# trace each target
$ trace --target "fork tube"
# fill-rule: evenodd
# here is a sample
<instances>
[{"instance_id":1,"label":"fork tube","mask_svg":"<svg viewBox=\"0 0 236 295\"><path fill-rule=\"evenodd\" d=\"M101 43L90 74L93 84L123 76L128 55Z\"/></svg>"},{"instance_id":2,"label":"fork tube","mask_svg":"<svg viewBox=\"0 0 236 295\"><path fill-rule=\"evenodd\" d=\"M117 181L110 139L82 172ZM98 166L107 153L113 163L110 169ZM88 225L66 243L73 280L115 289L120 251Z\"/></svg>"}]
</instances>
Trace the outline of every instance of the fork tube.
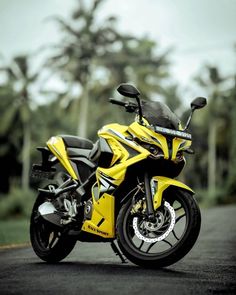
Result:
<instances>
[{"instance_id":1,"label":"fork tube","mask_svg":"<svg viewBox=\"0 0 236 295\"><path fill-rule=\"evenodd\" d=\"M154 210L153 202L152 198L151 189L150 185L149 176L147 172L145 172L144 177L145 191L146 201L147 209L147 213L148 217L150 220L151 221L155 219Z\"/></svg>"}]
</instances>

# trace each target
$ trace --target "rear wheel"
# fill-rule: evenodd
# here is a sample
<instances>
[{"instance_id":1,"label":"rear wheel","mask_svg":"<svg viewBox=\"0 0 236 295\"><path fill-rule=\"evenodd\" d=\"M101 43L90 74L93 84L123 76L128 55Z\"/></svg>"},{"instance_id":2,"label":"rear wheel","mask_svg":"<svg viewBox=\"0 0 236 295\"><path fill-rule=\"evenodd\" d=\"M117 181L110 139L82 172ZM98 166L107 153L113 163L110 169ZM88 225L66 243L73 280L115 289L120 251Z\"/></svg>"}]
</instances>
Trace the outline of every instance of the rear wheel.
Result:
<instances>
[{"instance_id":1,"label":"rear wheel","mask_svg":"<svg viewBox=\"0 0 236 295\"><path fill-rule=\"evenodd\" d=\"M165 267L178 261L188 253L196 241L200 231L201 219L200 211L197 204L192 195L185 191L173 191L166 196L162 207L158 208L155 214L155 221L151 223L143 213L133 214L133 205L130 199L121 209L117 221L117 226L118 242L121 249L127 258L134 263L141 266L151 268Z\"/></svg>"},{"instance_id":2,"label":"rear wheel","mask_svg":"<svg viewBox=\"0 0 236 295\"><path fill-rule=\"evenodd\" d=\"M31 216L30 229L30 237L32 246L37 256L43 260L47 262L53 263L58 262L65 258L73 249L76 243L76 239L62 232L62 228L56 226L50 223L41 217L38 211L38 207L47 199L40 193L34 205Z\"/></svg>"}]
</instances>

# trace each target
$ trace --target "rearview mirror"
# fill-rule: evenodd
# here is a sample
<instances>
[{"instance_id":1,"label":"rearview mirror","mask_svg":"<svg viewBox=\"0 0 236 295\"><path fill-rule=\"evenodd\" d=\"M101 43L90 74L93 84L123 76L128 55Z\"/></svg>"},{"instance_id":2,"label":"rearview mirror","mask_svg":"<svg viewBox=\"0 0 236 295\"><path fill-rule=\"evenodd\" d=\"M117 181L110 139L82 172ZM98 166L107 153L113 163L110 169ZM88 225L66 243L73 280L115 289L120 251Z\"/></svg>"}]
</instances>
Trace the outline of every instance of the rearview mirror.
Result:
<instances>
[{"instance_id":1,"label":"rearview mirror","mask_svg":"<svg viewBox=\"0 0 236 295\"><path fill-rule=\"evenodd\" d=\"M190 124L194 111L197 109L204 108L202 107L206 106L207 102L206 98L202 97L198 97L194 99L191 103L191 112L189 116L186 124L184 130L187 130Z\"/></svg>"},{"instance_id":2,"label":"rearview mirror","mask_svg":"<svg viewBox=\"0 0 236 295\"><path fill-rule=\"evenodd\" d=\"M140 93L137 88L136 88L133 86L129 84L122 83L122 85L121 83L117 89L118 92L122 95L126 97L135 98L137 98L140 94Z\"/></svg>"},{"instance_id":3,"label":"rearview mirror","mask_svg":"<svg viewBox=\"0 0 236 295\"><path fill-rule=\"evenodd\" d=\"M206 106L207 102L206 98L202 97L198 97L194 99L191 103L191 109L193 110L202 108Z\"/></svg>"}]
</instances>

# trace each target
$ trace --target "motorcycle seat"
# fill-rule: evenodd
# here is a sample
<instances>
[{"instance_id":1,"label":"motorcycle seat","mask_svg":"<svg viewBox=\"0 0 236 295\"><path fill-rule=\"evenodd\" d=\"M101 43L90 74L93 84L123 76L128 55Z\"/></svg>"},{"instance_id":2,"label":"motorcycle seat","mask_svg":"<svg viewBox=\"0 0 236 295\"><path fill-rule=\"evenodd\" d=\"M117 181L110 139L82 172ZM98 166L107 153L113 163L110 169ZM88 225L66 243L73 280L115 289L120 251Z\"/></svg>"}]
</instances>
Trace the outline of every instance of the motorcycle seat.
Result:
<instances>
[{"instance_id":1,"label":"motorcycle seat","mask_svg":"<svg viewBox=\"0 0 236 295\"><path fill-rule=\"evenodd\" d=\"M94 163L96 163L99 158L101 151L100 147L100 143L99 140L93 145L92 149L88 149L75 147L69 147L66 149L69 157L84 157L93 162Z\"/></svg>"},{"instance_id":2,"label":"motorcycle seat","mask_svg":"<svg viewBox=\"0 0 236 295\"><path fill-rule=\"evenodd\" d=\"M91 167L92 169L96 168L100 154L100 148L99 141L97 141L93 146L93 148L91 149L69 147L65 150L67 150L67 155L72 159L76 160L76 159L83 162L87 165Z\"/></svg>"},{"instance_id":3,"label":"motorcycle seat","mask_svg":"<svg viewBox=\"0 0 236 295\"><path fill-rule=\"evenodd\" d=\"M67 153L69 157L85 157L89 159L89 155L91 151L90 149L74 148L67 148Z\"/></svg>"},{"instance_id":4,"label":"motorcycle seat","mask_svg":"<svg viewBox=\"0 0 236 295\"><path fill-rule=\"evenodd\" d=\"M88 139L86 139L81 137L69 135L59 135L63 140L67 148L85 149L90 150L93 148L93 142Z\"/></svg>"}]
</instances>

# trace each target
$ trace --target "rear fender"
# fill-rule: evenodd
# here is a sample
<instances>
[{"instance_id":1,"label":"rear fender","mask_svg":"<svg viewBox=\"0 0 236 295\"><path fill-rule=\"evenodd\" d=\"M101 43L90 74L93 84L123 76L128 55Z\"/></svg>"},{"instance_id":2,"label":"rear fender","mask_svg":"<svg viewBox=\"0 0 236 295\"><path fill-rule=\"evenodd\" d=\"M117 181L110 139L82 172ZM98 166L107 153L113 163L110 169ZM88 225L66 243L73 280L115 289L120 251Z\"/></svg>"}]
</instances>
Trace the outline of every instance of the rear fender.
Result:
<instances>
[{"instance_id":1,"label":"rear fender","mask_svg":"<svg viewBox=\"0 0 236 295\"><path fill-rule=\"evenodd\" d=\"M54 166L58 163L58 159L56 157L52 157L53 155L50 150L46 147L37 147L37 150L40 151L42 158L42 160L40 164L33 164L32 167L31 174L31 178L46 179L52 179L56 169Z\"/></svg>"},{"instance_id":2,"label":"rear fender","mask_svg":"<svg viewBox=\"0 0 236 295\"><path fill-rule=\"evenodd\" d=\"M154 210L155 210L160 206L162 202L163 194L167 189L171 187L175 187L175 189L180 188L178 189L186 190L192 194L194 194L194 191L189 187L183 183L174 179L161 176L154 176L151 180L151 186L153 198Z\"/></svg>"},{"instance_id":3,"label":"rear fender","mask_svg":"<svg viewBox=\"0 0 236 295\"><path fill-rule=\"evenodd\" d=\"M37 147L37 149L40 153L41 151L42 160L42 164L41 162L42 167L46 170L51 168L54 164L58 162L58 160L55 156L53 160L51 159L49 160L50 155L52 155L52 152L46 147Z\"/></svg>"}]
</instances>

